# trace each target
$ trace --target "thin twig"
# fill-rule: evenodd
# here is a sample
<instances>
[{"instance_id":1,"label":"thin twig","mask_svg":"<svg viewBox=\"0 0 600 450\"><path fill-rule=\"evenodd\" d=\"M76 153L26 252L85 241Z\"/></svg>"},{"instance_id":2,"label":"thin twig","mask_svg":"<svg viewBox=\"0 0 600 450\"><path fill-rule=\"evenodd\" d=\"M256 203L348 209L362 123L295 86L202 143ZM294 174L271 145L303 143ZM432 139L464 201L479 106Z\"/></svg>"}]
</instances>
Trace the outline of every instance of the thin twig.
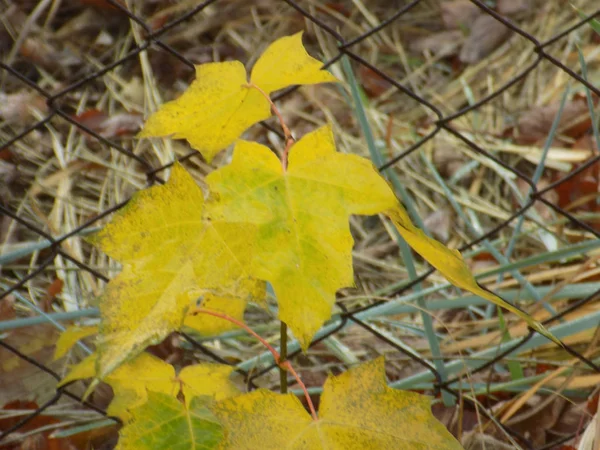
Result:
<instances>
[{"instance_id":1,"label":"thin twig","mask_svg":"<svg viewBox=\"0 0 600 450\"><path fill-rule=\"evenodd\" d=\"M280 324L280 357L281 362L285 362L287 359L287 326L285 322L281 321ZM283 394L287 393L288 389L287 380L287 371L280 366L280 392Z\"/></svg>"},{"instance_id":2,"label":"thin twig","mask_svg":"<svg viewBox=\"0 0 600 450\"><path fill-rule=\"evenodd\" d=\"M240 321L232 317L222 313L203 308L195 308L189 313L192 315L201 314L205 314L224 319L242 328L257 339L269 350L278 366L285 370L290 372L294 377L304 393L309 410L314 421L318 420L318 416L306 387L297 373L292 366L289 361L281 361L281 357L277 350L247 325Z\"/></svg>"},{"instance_id":3,"label":"thin twig","mask_svg":"<svg viewBox=\"0 0 600 450\"><path fill-rule=\"evenodd\" d=\"M250 83L244 86L253 88L260 92L265 98L269 103L273 112L277 117L285 137L285 148L281 158L282 162L283 169L287 171L288 155L289 151L295 140L292 135L290 130L286 124L281 113L275 104L271 99L269 95L261 88L253 83Z\"/></svg>"}]
</instances>

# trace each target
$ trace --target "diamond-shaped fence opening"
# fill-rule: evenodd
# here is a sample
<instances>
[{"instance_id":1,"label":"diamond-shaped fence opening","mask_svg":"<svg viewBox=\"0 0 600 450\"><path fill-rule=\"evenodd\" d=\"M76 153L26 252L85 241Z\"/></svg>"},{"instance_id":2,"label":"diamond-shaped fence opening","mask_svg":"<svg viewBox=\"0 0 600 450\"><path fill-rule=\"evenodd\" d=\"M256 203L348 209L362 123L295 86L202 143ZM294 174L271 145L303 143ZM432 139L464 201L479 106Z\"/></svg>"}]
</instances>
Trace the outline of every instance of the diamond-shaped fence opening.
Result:
<instances>
[{"instance_id":1,"label":"diamond-shaped fence opening","mask_svg":"<svg viewBox=\"0 0 600 450\"><path fill-rule=\"evenodd\" d=\"M595 332L600 316L595 300L600 291L596 250L600 239L597 99L600 94L598 16L594 1L580 1L571 6L538 0L500 1L325 2L276 0L182 2L98 0L54 4L46 1L5 2L0 39L0 209L3 215L0 225L0 334L0 401L20 413L0 418L2 439L12 444L28 438L44 425L45 412L63 409L91 420L103 414L109 394L103 392L80 404L83 389L75 385L56 390L56 383L65 373L66 361L52 361L52 346L65 324L97 318L94 300L120 268L90 246L84 237L103 225L138 190L166 180L173 161L180 160L199 180L213 168L183 141L144 142L134 138L147 114L180 94L194 77L194 64L238 59L250 66L272 39L304 29L306 48L343 81L343 85L284 90L274 96L295 134L302 135L319 123L334 122L341 150L371 157L391 183L416 223L435 237L463 251L481 283L522 306L566 341L560 353L540 336L511 321L502 340L496 310L482 300L445 286L440 277L417 257L404 265L397 245L374 218L353 219L357 288L341 292L334 319L319 332L308 355L290 347L290 356L309 385L320 386L327 372L336 373L359 361L385 353L392 386L442 394L447 405L457 399L469 412L479 410L481 420L495 423L495 436L509 436L525 448L552 448L573 439L580 429L532 433L525 420L490 420L501 398L513 398L540 379L542 370L560 367L556 355L570 363L570 374L585 388L573 393L567 384L549 384L543 394L547 400L560 393L574 404L593 387L584 380L598 372ZM230 347L226 339L204 340L182 333L176 346L170 340L152 351L189 350L184 354L235 365L249 387L277 385L275 365L257 361L255 348ZM246 132L246 137L271 146L283 141L276 122L271 120ZM432 318L439 349L429 348L422 310ZM520 363L529 382L519 385L506 367ZM249 323L270 321L259 309L249 311ZM225 162L230 154L223 152L214 164ZM588 417L578 408L581 424ZM575 414L569 405L562 413Z\"/></svg>"}]
</instances>

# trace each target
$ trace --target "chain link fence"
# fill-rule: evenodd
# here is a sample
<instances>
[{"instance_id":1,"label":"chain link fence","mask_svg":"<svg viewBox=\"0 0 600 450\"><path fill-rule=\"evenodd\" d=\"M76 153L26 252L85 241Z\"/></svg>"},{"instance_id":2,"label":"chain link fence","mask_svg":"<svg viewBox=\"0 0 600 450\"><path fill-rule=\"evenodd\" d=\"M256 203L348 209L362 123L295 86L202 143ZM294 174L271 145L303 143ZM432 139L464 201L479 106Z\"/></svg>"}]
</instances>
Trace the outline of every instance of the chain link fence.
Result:
<instances>
[{"instance_id":1,"label":"chain link fence","mask_svg":"<svg viewBox=\"0 0 600 450\"><path fill-rule=\"evenodd\" d=\"M260 28L261 17L271 14L288 18L274 33L283 36L304 28L312 47L330 50L324 66L347 76L357 73L365 91L381 89L386 99L376 104L388 119L376 131L387 150L387 159L378 161L381 172L402 177L421 163L417 155L425 155L440 136L472 154L472 170L485 169L487 174L524 186L522 201L512 201L512 208L465 233L459 248L463 253L481 248L501 264L491 247L507 245L495 239L505 233L518 235L528 223L538 224L542 243L552 242L558 233L545 233L538 217L549 213L567 236L581 241L579 254L565 254L563 260L579 257L583 265L594 266L593 246L600 237L597 221L561 203L552 193L575 189L572 182L591 172L597 188L598 149L565 170L565 161L556 161L557 175L542 187L537 167L544 168L544 155L533 161L525 153L518 162L497 151L497 139L514 140L514 136L483 137L473 125L492 110L503 110L502 98L547 71L580 94L590 120L586 130L591 140L598 125L593 113L600 90L577 59L553 49L591 27L594 17L600 17L600 10L577 16L557 33L541 39L521 25L519 15L504 14L496 2L472 1L478 17L487 16L488 27L502 27L509 44L523 49L515 57L514 69L500 85L488 77L483 94L455 104L429 91L426 96L409 72L397 77L379 63L386 58L373 58L373 48L408 45L398 27L405 31L418 16L426 23L440 6L424 0L388 2L384 20L377 19L361 2L262 1L238 2L219 0L173 3L165 14L144 15L144 8L116 0L82 3L101 5L101 11L88 7L112 28L99 33L92 49L71 66L68 53L55 56L64 67L49 75L53 54L43 54L44 44L14 30L0 67L5 115L14 93L35 110L35 118L17 110L15 122L6 118L0 129L0 160L13 164L26 182L12 176L13 192L5 195L0 207L3 216L3 248L16 241L30 244L3 251L1 299L12 300L24 311L38 310L35 316L5 321L0 333L44 323L60 329L63 321L95 316L93 312L76 308L73 297L97 295L116 269L88 246L80 238L105 223L110 214L122 207L135 190L165 181L165 172L176 158L201 175L210 170L199 154L180 143L140 144L132 137L141 124L142 114L123 115L123 107L142 98L151 110L162 102L156 95L169 80L192 79L195 64L219 58L244 59L243 52L223 43L222 34L228 23L210 24L218 17L255 27L265 43L271 40L270 30ZM411 360L412 371L423 371L408 387L441 394L492 419L493 410L462 394L460 386L481 374L491 375L509 356L540 347L545 341L529 331L469 366L469 370L448 371L449 354L434 363L428 351L420 355L401 342L368 314L415 290L421 299L421 286L434 276L433 269L411 276L405 275L378 299L360 304L339 301L337 319L322 330L311 346L322 351L324 341L355 325L393 352ZM262 384L261 379L275 372L276 364L238 363L217 347L181 332L187 345L213 361L236 365L250 389ZM66 397L80 402L80 394L67 387L57 389L31 413L21 416L2 432L0 440L17 436L37 417ZM4 356L13 355L32 370L47 373L55 385L62 376L47 356L28 352L4 338L0 342ZM569 324L569 315L596 301L600 290L595 288L547 314L542 322L548 327ZM524 448L556 448L574 438L574 433L558 436L539 447L520 429L492 420ZM576 366L586 373L600 373L594 351L578 343L566 345L566 351L580 361ZM405 104L400 114L412 128L412 139L394 139L393 127L405 126L394 121L394 98ZM32 5L23 29L30 27L44 14L55 17L54 3L42 1ZM47 286L58 272L67 307L57 313ZM446 70L457 72L465 68L451 68L457 59L444 59L443 50L432 47L424 51ZM264 142L277 141L278 129L268 121L257 134ZM485 59L463 49L458 60L474 65ZM592 311L580 327L593 333L599 320ZM276 103L299 98L295 89L289 89L275 96ZM251 47L244 36L229 29L229 39L239 41L242 50ZM121 188L88 193L92 184L103 184ZM128 85L127 73L137 73L142 85ZM90 410L105 415L103 408L89 401L81 403ZM524 148L533 148L549 150L543 142L525 142ZM504 262L520 261L519 254L507 251ZM291 348L288 358L310 358ZM128 43L117 48L112 36L119 36ZM121 121L115 131L109 120L117 115ZM6 392L16 388L6 380L0 384ZM74 23L67 39L78 40ZM448 190L435 194L448 204ZM10 20L11 9L6 1L5 22ZM22 156L35 149L34 162ZM51 159L57 172L54 178L47 162ZM415 73L433 68L414 65ZM521 288L528 282L514 274ZM553 284L541 283L552 295ZM23 63L26 52L34 63ZM37 180L40 166L46 178ZM410 124L411 111L420 111ZM504 128L519 129L517 122ZM554 136L556 127L544 134ZM392 41L380 37L387 32ZM332 119L321 111L317 116ZM28 183L38 180L37 189ZM514 264L508 272L520 270ZM185 43L179 36L188 33ZM302 121L293 130L302 129Z\"/></svg>"}]
</instances>

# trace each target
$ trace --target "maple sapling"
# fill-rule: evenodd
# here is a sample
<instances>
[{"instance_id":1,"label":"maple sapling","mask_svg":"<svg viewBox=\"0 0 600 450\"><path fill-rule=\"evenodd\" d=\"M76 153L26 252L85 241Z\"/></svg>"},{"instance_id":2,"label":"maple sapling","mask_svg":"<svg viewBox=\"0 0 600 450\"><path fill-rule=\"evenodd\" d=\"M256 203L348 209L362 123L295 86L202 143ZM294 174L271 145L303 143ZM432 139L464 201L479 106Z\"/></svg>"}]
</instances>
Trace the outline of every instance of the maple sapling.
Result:
<instances>
[{"instance_id":1,"label":"maple sapling","mask_svg":"<svg viewBox=\"0 0 600 450\"><path fill-rule=\"evenodd\" d=\"M337 152L332 126L327 124L295 140L280 111L270 97L274 91L293 85L307 85L339 81L303 49L301 32L273 42L258 59L249 76L239 60L196 65L196 79L179 99L167 103L149 117L139 137L168 137L184 139L210 163L219 152L234 143L231 160L205 176L206 188L199 188L191 174L176 162L166 184L138 192L90 242L123 265L122 272L109 282L99 301L100 319L95 352L74 367L61 383L93 377L92 387L102 379L113 386L116 395L108 410L125 420L118 449L159 448L166 436L178 440L182 448L281 449L415 448L460 449L460 445L431 414L429 398L418 394L393 390L387 386L383 359L371 361L325 381L318 416L306 387L287 358L287 327L305 352L324 323L330 319L338 290L354 285L349 216L385 214L405 241L453 284L513 312L536 331L560 344L544 327L518 308L478 285L460 253L431 238L414 225L389 184L367 158ZM147 347L186 327L208 338L240 326L266 346L280 369L281 389L285 392L288 372L293 375L306 396L309 415L296 396L261 389L241 394L229 378L233 367L200 363L180 370L143 352ZM281 322L280 353L242 320L248 302L265 305L267 282L273 289ZM276 114L286 140L280 159L265 145L239 139L245 129ZM132 370L148 374L137 386L131 386ZM83 334L73 332L64 339L72 343ZM184 437L171 431L184 426Z\"/></svg>"}]
</instances>

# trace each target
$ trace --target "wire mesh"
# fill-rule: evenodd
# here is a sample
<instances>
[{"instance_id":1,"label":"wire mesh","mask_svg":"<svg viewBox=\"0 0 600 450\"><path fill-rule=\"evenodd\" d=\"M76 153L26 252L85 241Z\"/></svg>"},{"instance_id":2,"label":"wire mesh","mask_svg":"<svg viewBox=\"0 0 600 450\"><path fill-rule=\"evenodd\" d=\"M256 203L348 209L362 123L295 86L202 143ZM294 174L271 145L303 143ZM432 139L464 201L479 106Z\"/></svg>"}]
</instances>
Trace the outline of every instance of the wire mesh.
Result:
<instances>
[{"instance_id":1,"label":"wire mesh","mask_svg":"<svg viewBox=\"0 0 600 450\"><path fill-rule=\"evenodd\" d=\"M268 7L291 9L297 14L299 26L305 25L322 38L334 42L336 51L323 67L332 67L345 57L349 58L355 67L370 71L386 83L389 95L399 95L426 111L427 122L415 142L404 145L379 167L384 174L423 150L442 132L471 148L473 153L526 185L530 193L524 201L473 239L466 240L460 251L472 249L514 225L515 221L541 204L569 222L565 226L572 230L581 230L587 240L600 238L597 227L548 199L547 195L597 164L600 157L597 153L569 172L541 188L531 174L508 162L459 125L459 121L497 101L509 90L517 87L535 74L536 69L545 64L551 65L593 96L600 96L600 89L587 79L584 74L552 53L552 46L573 36L600 14L600 9L549 38L541 40L489 6L489 2L472 1L481 11L510 30L532 56L532 62L501 86L490 90L486 95L451 111L416 91L408 79L400 81L369 61L359 47L419 8L429 9L431 2L417 0L410 2L390 2L388 18L369 27L356 27L353 33L343 33L333 20L336 4L324 9L311 2L284 0L273 0ZM206 18L211 16L210 8L240 8L235 2L211 0L200 3L181 13L175 7L171 16L149 19L117 0L105 0L113 8L110 14L128 18L135 29L135 40L123 54L109 51L89 57L81 73L65 74L59 89L47 87L37 80L30 68L13 63L19 59L9 54L0 63L0 74L4 86L11 85L34 92L43 99L37 120L25 127L3 127L1 151L15 147L40 131L67 124L88 142L90 147L98 150L98 159L110 155L113 161L128 160L130 172L140 175L131 183L140 188L164 182L163 173L173 162L162 155L140 150L131 137L127 140L110 139L97 130L73 104L83 108L86 96L99 95L97 81L107 78L119 83L120 71L135 70L134 66L146 64L144 52L159 51L165 54L163 72L175 67L174 60L179 61L178 70L194 71L194 63L203 62L177 49L177 43L168 43L168 36L174 30L189 26L199 33L205 28L210 36ZM103 223L104 219L127 203L127 198L100 199L106 203L102 213L87 217L66 233L57 233L36 219L35 211L12 207L9 201L0 202L0 210L29 241L43 242L38 255L29 266L17 273L5 268L6 280L0 299L16 293L26 298L38 276L57 267L75 267L79 270L76 280L94 287L110 279L82 256L85 250L70 248L69 239ZM423 367L432 374L434 394L444 390L474 408L474 401L461 396L456 387L468 375L462 372L445 379L425 357L413 354L360 315L387 302L382 300L349 309L340 301L339 323L313 341L313 347L353 323ZM63 387L38 408L1 432L0 439L10 437L65 396L80 400L80 396ZM526 345L536 335L532 330L513 345L470 369L469 376L491 370L508 356ZM27 355L4 340L0 340L0 345L36 369L45 372L58 381L61 377L49 364ZM547 325L558 324L570 313L597 299L599 289L544 320ZM190 336L182 334L192 347L218 362L232 364L229 360ZM386 294L389 299L407 292L433 275L434 270L426 270L415 279ZM255 371L239 369L251 389L261 377L277 367L272 363ZM598 364L568 344L566 350L581 361L582 365L593 372L600 373ZM177 158L200 167L203 163L198 152L178 149ZM535 445L525 436L503 424L503 429L527 449ZM563 435L543 448L551 448L573 437ZM276 95L275 102L294 94L293 88ZM104 409L84 401L85 406L104 415ZM278 130L267 123L268 132L278 134ZM90 167L74 165L73 170L85 170ZM252 14L252 1L243 12ZM290 352L289 359L299 355L301 351ZM491 417L493 413L482 407L484 415ZM264 9L266 2L256 2ZM114 182L122 182L122 174ZM201 15L204 20L195 22Z\"/></svg>"}]
</instances>

